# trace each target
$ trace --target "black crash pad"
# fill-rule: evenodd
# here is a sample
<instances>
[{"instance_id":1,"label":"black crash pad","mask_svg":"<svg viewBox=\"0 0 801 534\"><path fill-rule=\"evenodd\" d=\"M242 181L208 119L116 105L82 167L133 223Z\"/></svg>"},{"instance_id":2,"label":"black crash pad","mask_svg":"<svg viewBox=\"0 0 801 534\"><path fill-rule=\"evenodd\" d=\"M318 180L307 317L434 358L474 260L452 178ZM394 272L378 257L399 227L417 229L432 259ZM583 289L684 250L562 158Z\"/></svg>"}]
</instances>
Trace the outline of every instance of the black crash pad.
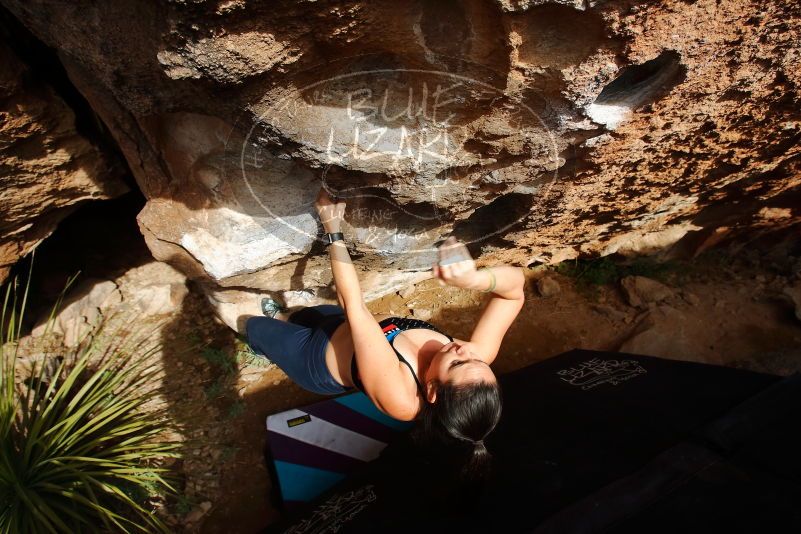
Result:
<instances>
[{"instance_id":1,"label":"black crash pad","mask_svg":"<svg viewBox=\"0 0 801 534\"><path fill-rule=\"evenodd\" d=\"M387 447L381 457L328 493L306 511L268 529L272 532L314 533L411 532L645 532L801 532L801 376L782 378L729 368L625 354L575 350L500 377L505 408L500 424L486 441L495 461L493 475L481 488L462 493L437 478L436 472L405 438Z\"/></svg>"}]
</instances>

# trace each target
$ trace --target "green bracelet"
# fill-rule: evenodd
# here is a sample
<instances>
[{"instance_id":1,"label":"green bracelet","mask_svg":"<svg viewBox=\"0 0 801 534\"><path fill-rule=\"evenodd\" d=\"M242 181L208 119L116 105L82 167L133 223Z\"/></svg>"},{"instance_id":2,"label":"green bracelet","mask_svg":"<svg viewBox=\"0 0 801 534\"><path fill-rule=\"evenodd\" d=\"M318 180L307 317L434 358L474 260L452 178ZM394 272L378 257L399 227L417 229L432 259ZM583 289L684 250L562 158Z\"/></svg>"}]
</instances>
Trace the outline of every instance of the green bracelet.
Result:
<instances>
[{"instance_id":1,"label":"green bracelet","mask_svg":"<svg viewBox=\"0 0 801 534\"><path fill-rule=\"evenodd\" d=\"M478 270L483 270L488 271L491 277L491 283L489 288L485 290L481 290L482 292L487 293L493 292L496 286L496 278L494 274L489 267L482 267Z\"/></svg>"}]
</instances>

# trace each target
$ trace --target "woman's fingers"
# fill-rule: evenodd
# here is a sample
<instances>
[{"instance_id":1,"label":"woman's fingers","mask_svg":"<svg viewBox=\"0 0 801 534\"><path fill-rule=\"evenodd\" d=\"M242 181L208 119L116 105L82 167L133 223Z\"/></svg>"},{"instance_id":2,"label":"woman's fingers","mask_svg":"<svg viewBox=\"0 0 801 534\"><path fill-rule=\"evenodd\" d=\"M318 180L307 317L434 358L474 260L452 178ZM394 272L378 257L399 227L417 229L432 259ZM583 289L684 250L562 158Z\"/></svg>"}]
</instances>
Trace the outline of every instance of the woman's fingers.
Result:
<instances>
[{"instance_id":1,"label":"woman's fingers","mask_svg":"<svg viewBox=\"0 0 801 534\"><path fill-rule=\"evenodd\" d=\"M475 270L475 265L473 259L463 260L452 263L445 262L438 265L438 271L440 277L447 278L457 278L465 275Z\"/></svg>"},{"instance_id":2,"label":"woman's fingers","mask_svg":"<svg viewBox=\"0 0 801 534\"><path fill-rule=\"evenodd\" d=\"M466 246L455 238L451 236L442 243L438 248L438 263L432 270L434 274L441 282L450 285L457 285L461 278L475 270L475 264Z\"/></svg>"},{"instance_id":3,"label":"woman's fingers","mask_svg":"<svg viewBox=\"0 0 801 534\"><path fill-rule=\"evenodd\" d=\"M319 207L328 206L332 206L338 211L344 212L346 205L346 203L342 200L337 199L331 195L324 185L318 193L317 197L315 201L315 205Z\"/></svg>"},{"instance_id":4,"label":"woman's fingers","mask_svg":"<svg viewBox=\"0 0 801 534\"><path fill-rule=\"evenodd\" d=\"M462 260L456 263L451 264L451 274L454 276L462 276L470 272L475 269L473 259L467 260Z\"/></svg>"},{"instance_id":5,"label":"woman's fingers","mask_svg":"<svg viewBox=\"0 0 801 534\"><path fill-rule=\"evenodd\" d=\"M444 264L440 264L439 270L441 278L446 281L450 280L452 277L452 266L447 264L443 265Z\"/></svg>"}]
</instances>

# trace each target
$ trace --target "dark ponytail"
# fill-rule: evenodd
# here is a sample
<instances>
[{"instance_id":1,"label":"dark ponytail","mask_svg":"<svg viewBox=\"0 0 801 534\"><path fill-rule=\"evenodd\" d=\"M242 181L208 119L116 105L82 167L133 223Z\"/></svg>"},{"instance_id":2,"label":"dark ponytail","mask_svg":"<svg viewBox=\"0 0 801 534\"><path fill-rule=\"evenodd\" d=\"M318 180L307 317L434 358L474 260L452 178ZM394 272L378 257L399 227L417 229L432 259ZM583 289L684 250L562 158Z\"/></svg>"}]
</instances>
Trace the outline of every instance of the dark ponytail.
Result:
<instances>
[{"instance_id":1,"label":"dark ponytail","mask_svg":"<svg viewBox=\"0 0 801 534\"><path fill-rule=\"evenodd\" d=\"M492 458L483 441L484 440L480 440L472 444L472 449L462 471L463 478L476 479L481 479L486 478L490 470Z\"/></svg>"},{"instance_id":2,"label":"dark ponytail","mask_svg":"<svg viewBox=\"0 0 801 534\"><path fill-rule=\"evenodd\" d=\"M491 456L483 441L495 427L500 417L502 406L500 388L497 383L479 382L457 385L446 383L437 386L435 403L426 403L421 412L418 425L415 430L414 438L440 466L444 465L451 471L450 475L463 481L476 481L485 479L491 470Z\"/></svg>"}]
</instances>

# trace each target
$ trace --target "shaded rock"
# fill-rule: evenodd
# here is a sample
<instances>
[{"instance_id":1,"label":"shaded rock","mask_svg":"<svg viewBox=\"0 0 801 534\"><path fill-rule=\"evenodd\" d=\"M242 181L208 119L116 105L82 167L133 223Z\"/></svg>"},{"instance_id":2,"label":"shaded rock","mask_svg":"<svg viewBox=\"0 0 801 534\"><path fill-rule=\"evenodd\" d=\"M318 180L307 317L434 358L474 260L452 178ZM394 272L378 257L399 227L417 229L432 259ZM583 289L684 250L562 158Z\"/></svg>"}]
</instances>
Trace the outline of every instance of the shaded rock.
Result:
<instances>
[{"instance_id":1,"label":"shaded rock","mask_svg":"<svg viewBox=\"0 0 801 534\"><path fill-rule=\"evenodd\" d=\"M657 303L667 299L674 295L673 290L664 284L648 278L640 276L627 276L620 280L627 302L634 307L642 307L652 303Z\"/></svg>"},{"instance_id":2,"label":"shaded rock","mask_svg":"<svg viewBox=\"0 0 801 534\"><path fill-rule=\"evenodd\" d=\"M593 310L605 316L611 320L616 321L631 322L631 315L625 312L616 309L610 306L606 305L593 304L591 306Z\"/></svg>"},{"instance_id":3,"label":"shaded rock","mask_svg":"<svg viewBox=\"0 0 801 534\"><path fill-rule=\"evenodd\" d=\"M700 304L700 298L696 294L686 291L682 291L681 294L682 298L689 304L693 306L696 306Z\"/></svg>"},{"instance_id":4,"label":"shaded rock","mask_svg":"<svg viewBox=\"0 0 801 534\"><path fill-rule=\"evenodd\" d=\"M540 295L544 298L549 298L557 295L561 292L561 288L558 282L552 277L547 276L537 280L537 289Z\"/></svg>"},{"instance_id":5,"label":"shaded rock","mask_svg":"<svg viewBox=\"0 0 801 534\"><path fill-rule=\"evenodd\" d=\"M698 340L692 326L688 322L686 316L674 308L662 305L656 308L648 313L640 322L631 337L622 343L618 350L625 353L638 354L681 360L693 360L693 355L698 352Z\"/></svg>"},{"instance_id":6,"label":"shaded rock","mask_svg":"<svg viewBox=\"0 0 801 534\"><path fill-rule=\"evenodd\" d=\"M790 287L790 286L784 288L783 294L790 299L795 308L795 316L801 321L801 283L799 283L794 286Z\"/></svg>"},{"instance_id":7,"label":"shaded rock","mask_svg":"<svg viewBox=\"0 0 801 534\"><path fill-rule=\"evenodd\" d=\"M205 501L190 511L184 519L184 524L190 524L195 523L201 519L211 510L212 506L212 502Z\"/></svg>"},{"instance_id":8,"label":"shaded rock","mask_svg":"<svg viewBox=\"0 0 801 534\"><path fill-rule=\"evenodd\" d=\"M748 360L742 360L733 362L734 366L748 369L757 372L783 376L787 376L801 372L801 349L790 349L767 351L761 354L759 358L755 358Z\"/></svg>"},{"instance_id":9,"label":"shaded rock","mask_svg":"<svg viewBox=\"0 0 801 534\"><path fill-rule=\"evenodd\" d=\"M59 222L76 209L79 204L93 200L114 198L129 190L121 178L121 169L76 130L74 113L53 89L27 67L5 43L0 42L0 147L0 269L0 284L4 281L12 265L32 250L55 229Z\"/></svg>"},{"instance_id":10,"label":"shaded rock","mask_svg":"<svg viewBox=\"0 0 801 534\"><path fill-rule=\"evenodd\" d=\"M69 346L75 345L91 328L98 325L103 318L104 310L112 308L122 302L122 295L116 283L110 280L90 279L85 279L69 293L63 304L61 309L53 318L52 323L48 321L49 312L42 317L32 332L34 336L40 336L47 330L63 335L65 344Z\"/></svg>"}]
</instances>

